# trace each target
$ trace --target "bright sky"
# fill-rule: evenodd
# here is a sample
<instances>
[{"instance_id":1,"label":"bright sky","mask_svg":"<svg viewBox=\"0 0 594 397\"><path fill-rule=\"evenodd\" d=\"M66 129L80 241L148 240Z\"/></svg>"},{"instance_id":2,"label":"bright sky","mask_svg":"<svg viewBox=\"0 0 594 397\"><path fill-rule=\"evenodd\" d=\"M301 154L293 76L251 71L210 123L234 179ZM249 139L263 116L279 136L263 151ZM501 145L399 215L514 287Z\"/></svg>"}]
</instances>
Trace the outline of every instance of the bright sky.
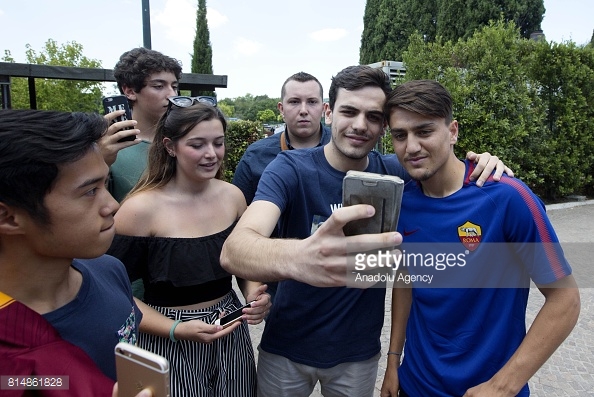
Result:
<instances>
[{"instance_id":1,"label":"bright sky","mask_svg":"<svg viewBox=\"0 0 594 397\"><path fill-rule=\"evenodd\" d=\"M309 72L320 79L326 97L332 76L346 66L358 64L365 0L301 0L297 1L275 0L207 0L209 29L213 55L214 74L228 76L228 88L216 89L219 98L233 98L249 94L279 97L281 85L288 76L300 71ZM104 68L112 69L122 52L143 45L141 0L103 0L99 1L79 0L0 0L0 51L9 50L17 62L24 63L27 43L39 53L49 38L60 44L75 41L83 46L83 53L86 57L100 61ZM180 60L186 73L190 72L192 47L195 34L197 0L150 0L152 48ZM590 42L594 27L592 20L594 5L593 0L544 0L546 11L542 26L548 40L558 42L570 40L580 45Z\"/></svg>"}]
</instances>

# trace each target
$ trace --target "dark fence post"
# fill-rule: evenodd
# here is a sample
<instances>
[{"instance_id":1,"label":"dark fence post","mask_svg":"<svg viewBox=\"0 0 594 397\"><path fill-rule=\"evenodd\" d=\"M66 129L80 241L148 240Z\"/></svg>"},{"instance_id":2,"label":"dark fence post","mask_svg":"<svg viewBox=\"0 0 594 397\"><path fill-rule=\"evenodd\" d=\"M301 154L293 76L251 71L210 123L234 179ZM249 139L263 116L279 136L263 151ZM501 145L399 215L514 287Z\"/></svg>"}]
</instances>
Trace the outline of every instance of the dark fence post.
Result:
<instances>
[{"instance_id":1,"label":"dark fence post","mask_svg":"<svg viewBox=\"0 0 594 397\"><path fill-rule=\"evenodd\" d=\"M10 80L10 76L6 75L0 75L0 85L1 105L1 109L11 109L11 103L10 86L11 82Z\"/></svg>"},{"instance_id":2,"label":"dark fence post","mask_svg":"<svg viewBox=\"0 0 594 397\"><path fill-rule=\"evenodd\" d=\"M151 49L151 38L150 15L150 7L149 0L142 0L142 11L143 33L143 46L148 49Z\"/></svg>"}]
</instances>

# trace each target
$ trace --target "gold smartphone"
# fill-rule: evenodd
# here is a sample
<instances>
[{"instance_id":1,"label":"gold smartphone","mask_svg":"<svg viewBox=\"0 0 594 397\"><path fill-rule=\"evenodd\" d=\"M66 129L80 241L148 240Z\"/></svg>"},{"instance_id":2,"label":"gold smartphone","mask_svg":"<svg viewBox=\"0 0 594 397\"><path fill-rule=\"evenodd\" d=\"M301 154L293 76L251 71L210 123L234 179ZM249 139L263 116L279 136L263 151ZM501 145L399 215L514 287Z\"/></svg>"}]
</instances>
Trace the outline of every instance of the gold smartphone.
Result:
<instances>
[{"instance_id":1,"label":"gold smartphone","mask_svg":"<svg viewBox=\"0 0 594 397\"><path fill-rule=\"evenodd\" d=\"M134 397L142 390L146 388L150 389L153 397L170 397L169 364L168 359L131 344L121 342L116 345L115 350L116 366L118 386L118 397Z\"/></svg>"},{"instance_id":2,"label":"gold smartphone","mask_svg":"<svg viewBox=\"0 0 594 397\"><path fill-rule=\"evenodd\" d=\"M375 213L373 217L352 221L346 224L343 229L346 235L368 234L390 232L395 231L399 216L404 184L403 180L396 176L387 175L358 171L348 171L343 180L343 206L347 206L359 204L368 204L375 207Z\"/></svg>"}]
</instances>

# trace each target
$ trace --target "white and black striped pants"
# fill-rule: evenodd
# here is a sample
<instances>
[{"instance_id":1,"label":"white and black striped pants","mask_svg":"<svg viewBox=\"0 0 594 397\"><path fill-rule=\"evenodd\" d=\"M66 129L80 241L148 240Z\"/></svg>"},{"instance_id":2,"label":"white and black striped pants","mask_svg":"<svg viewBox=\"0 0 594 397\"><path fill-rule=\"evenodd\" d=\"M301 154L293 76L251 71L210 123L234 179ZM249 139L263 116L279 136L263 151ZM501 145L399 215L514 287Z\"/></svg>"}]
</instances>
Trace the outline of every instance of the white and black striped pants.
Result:
<instances>
[{"instance_id":1,"label":"white and black striped pants","mask_svg":"<svg viewBox=\"0 0 594 397\"><path fill-rule=\"evenodd\" d=\"M256 372L254 354L247 325L245 322L230 334L216 340L210 344L181 340L174 343L168 338L164 338L144 333L140 333L138 345L143 348L166 357L170 363L171 397L229 397L233 396L242 397L256 397ZM213 323L218 316L221 309L229 312L240 307L242 303L232 289L220 302L206 309L198 310L178 310L164 307L152 306L157 311L174 320L181 320L186 321L198 319L208 323Z\"/></svg>"}]
</instances>

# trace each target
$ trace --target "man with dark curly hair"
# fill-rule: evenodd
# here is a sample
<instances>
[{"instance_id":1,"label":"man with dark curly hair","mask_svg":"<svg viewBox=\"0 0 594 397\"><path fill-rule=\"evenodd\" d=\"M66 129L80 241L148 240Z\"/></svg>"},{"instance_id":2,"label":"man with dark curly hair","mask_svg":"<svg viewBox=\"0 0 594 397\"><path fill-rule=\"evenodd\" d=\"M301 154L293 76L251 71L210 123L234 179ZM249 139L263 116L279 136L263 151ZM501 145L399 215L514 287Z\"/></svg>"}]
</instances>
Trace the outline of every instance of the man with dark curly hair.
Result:
<instances>
[{"instance_id":1,"label":"man with dark curly hair","mask_svg":"<svg viewBox=\"0 0 594 397\"><path fill-rule=\"evenodd\" d=\"M122 54L114 69L114 75L120 92L127 97L131 107L133 120L129 120L113 124L100 142L101 149L106 162L111 168L110 192L120 202L136 183L146 168L148 148L155 134L155 127L159 119L167 109L168 97L178 95L178 86L182 73L182 68L180 62L157 51L140 47L133 49ZM119 142L122 138L136 134L136 140ZM116 111L107 116L110 120L120 115L123 111ZM122 130L126 127L133 127L133 129Z\"/></svg>"}]
</instances>

